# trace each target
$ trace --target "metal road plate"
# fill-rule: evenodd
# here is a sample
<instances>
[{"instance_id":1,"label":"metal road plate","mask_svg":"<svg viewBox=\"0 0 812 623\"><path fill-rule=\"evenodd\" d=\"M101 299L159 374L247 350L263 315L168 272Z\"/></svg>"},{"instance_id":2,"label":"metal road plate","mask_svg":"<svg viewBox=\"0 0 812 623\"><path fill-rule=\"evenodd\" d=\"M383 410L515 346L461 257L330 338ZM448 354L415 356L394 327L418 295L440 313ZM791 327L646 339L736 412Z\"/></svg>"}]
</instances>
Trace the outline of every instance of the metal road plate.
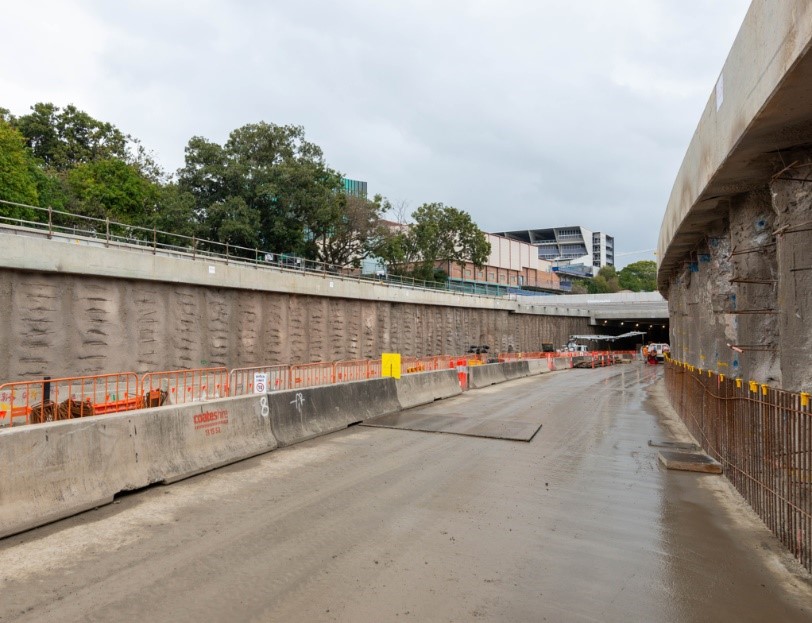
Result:
<instances>
[{"instance_id":1,"label":"metal road plate","mask_svg":"<svg viewBox=\"0 0 812 623\"><path fill-rule=\"evenodd\" d=\"M530 441L541 427L541 422L534 422L507 420L487 420L482 418L457 415L435 415L408 411L381 416L364 422L362 426L400 429L427 432L437 432L498 439L521 441Z\"/></svg>"},{"instance_id":2,"label":"metal road plate","mask_svg":"<svg viewBox=\"0 0 812 623\"><path fill-rule=\"evenodd\" d=\"M649 440L648 445L652 447L661 448L672 450L700 451L700 447L691 442L661 441Z\"/></svg>"},{"instance_id":3,"label":"metal road plate","mask_svg":"<svg viewBox=\"0 0 812 623\"><path fill-rule=\"evenodd\" d=\"M669 470L679 470L718 474L722 473L722 465L709 456L701 453L693 453L661 450L658 454L659 461Z\"/></svg>"}]
</instances>

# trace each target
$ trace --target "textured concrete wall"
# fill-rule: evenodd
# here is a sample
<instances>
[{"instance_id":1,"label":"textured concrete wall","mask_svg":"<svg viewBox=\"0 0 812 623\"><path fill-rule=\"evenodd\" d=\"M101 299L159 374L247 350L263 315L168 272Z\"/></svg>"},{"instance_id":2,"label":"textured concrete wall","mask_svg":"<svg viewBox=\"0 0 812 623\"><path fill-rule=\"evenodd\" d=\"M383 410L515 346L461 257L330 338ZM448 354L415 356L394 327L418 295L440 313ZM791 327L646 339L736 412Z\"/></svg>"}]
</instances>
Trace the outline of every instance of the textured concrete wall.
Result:
<instances>
[{"instance_id":1,"label":"textured concrete wall","mask_svg":"<svg viewBox=\"0 0 812 623\"><path fill-rule=\"evenodd\" d=\"M778 344L781 355L781 373L785 387L812 389L812 187L806 173L812 168L812 158L807 157L804 167L795 170L791 176L798 180L774 180L771 186L775 214L776 248L775 254L779 279L777 285L777 303L781 312L776 318L778 334Z\"/></svg>"},{"instance_id":2,"label":"textured concrete wall","mask_svg":"<svg viewBox=\"0 0 812 623\"><path fill-rule=\"evenodd\" d=\"M796 391L808 391L812 386L812 225L812 187L798 179L775 179L770 186L735 197L728 203L725 217L706 227L704 241L685 256L683 266L669 282L668 293L672 353L674 357L699 367Z\"/></svg>"},{"instance_id":3,"label":"textured concrete wall","mask_svg":"<svg viewBox=\"0 0 812 623\"><path fill-rule=\"evenodd\" d=\"M344 299L306 295L161 282L1 269L0 274L0 317L6 320L0 325L0 381L103 373L129 370L137 372L209 366L239 367L280 363L377 357L383 352L398 352L408 356L462 353L474 344L487 344L496 350L541 350L542 342L564 343L570 334L593 332L586 318L513 313L505 310Z\"/></svg>"}]
</instances>

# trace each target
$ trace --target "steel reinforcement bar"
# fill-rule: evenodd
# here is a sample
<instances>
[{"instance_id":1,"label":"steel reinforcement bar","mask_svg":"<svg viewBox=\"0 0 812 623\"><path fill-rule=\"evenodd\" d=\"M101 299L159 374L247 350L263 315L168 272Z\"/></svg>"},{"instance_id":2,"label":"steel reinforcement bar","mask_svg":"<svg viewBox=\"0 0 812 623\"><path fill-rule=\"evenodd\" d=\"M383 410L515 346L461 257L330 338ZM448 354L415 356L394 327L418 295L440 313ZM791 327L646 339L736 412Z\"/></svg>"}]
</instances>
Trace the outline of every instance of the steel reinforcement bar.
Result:
<instances>
[{"instance_id":1,"label":"steel reinforcement bar","mask_svg":"<svg viewBox=\"0 0 812 623\"><path fill-rule=\"evenodd\" d=\"M724 474L770 529L808 571L812 571L812 413L809 394L788 392L755 382L734 378L672 360L667 363L665 376L667 389L674 407L692 434L705 451L724 466Z\"/></svg>"}]
</instances>

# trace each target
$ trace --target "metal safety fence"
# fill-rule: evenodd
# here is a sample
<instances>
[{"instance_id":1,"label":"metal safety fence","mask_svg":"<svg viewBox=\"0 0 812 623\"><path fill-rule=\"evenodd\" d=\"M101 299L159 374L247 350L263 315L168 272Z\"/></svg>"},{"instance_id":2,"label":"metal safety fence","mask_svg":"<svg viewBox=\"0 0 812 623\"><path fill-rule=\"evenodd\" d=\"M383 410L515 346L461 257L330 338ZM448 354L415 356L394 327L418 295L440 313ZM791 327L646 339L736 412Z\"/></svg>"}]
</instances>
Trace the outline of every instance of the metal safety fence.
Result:
<instances>
[{"instance_id":1,"label":"metal safety fence","mask_svg":"<svg viewBox=\"0 0 812 623\"><path fill-rule=\"evenodd\" d=\"M126 372L91 376L67 377L7 383L0 386L0 427L11 427L16 425L33 424L138 409L144 406L143 398L139 390L139 380L135 373Z\"/></svg>"},{"instance_id":2,"label":"metal safety fence","mask_svg":"<svg viewBox=\"0 0 812 623\"><path fill-rule=\"evenodd\" d=\"M665 376L667 388L673 405L692 434L707 453L723 465L725 475L769 528L808 571L812 571L812 413L809 394L788 392L752 381L729 377L673 360L667 363Z\"/></svg>"},{"instance_id":3,"label":"metal safety fence","mask_svg":"<svg viewBox=\"0 0 812 623\"><path fill-rule=\"evenodd\" d=\"M381 359L358 359L333 362L272 365L238 368L229 371L224 367L173 370L144 373L140 378L133 372L12 382L0 385L0 428L118 412L170 404L182 404L227 397L379 378L383 375ZM401 374L406 374L462 368L489 363L535 359L547 359L549 368L553 369L552 358L580 358L592 367L611 364L620 353L558 353L522 352L524 353L443 355L401 358Z\"/></svg>"},{"instance_id":4,"label":"metal safety fence","mask_svg":"<svg viewBox=\"0 0 812 623\"><path fill-rule=\"evenodd\" d=\"M154 401L159 395L161 399L159 404L166 402L177 404L220 398L229 396L229 373L225 367L214 367L212 368L184 369L146 373L141 378L141 391Z\"/></svg>"}]
</instances>

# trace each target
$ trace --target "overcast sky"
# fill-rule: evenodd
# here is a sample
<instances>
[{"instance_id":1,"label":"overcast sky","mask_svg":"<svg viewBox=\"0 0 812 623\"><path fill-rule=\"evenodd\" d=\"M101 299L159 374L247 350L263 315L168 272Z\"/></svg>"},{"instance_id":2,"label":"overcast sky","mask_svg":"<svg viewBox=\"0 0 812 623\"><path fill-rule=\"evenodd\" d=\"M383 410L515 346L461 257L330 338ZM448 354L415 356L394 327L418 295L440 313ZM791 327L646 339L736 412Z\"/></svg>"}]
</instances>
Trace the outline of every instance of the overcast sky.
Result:
<instances>
[{"instance_id":1,"label":"overcast sky","mask_svg":"<svg viewBox=\"0 0 812 623\"><path fill-rule=\"evenodd\" d=\"M328 163L349 177L368 181L370 194L380 193L412 209L435 200L463 209L486 231L574 225L615 235L617 254L654 248L673 180L703 109L749 5L749 0L494 0L465 1L302 0L286 2L253 0L173 0L105 1L30 0L4 3L0 31L0 105L20 116L35 102L70 103L140 139L170 172L182 166L184 146L194 134L222 143L237 126L260 121L304 125L308 139L322 146ZM617 257L617 265L655 256L650 252Z\"/></svg>"}]
</instances>

